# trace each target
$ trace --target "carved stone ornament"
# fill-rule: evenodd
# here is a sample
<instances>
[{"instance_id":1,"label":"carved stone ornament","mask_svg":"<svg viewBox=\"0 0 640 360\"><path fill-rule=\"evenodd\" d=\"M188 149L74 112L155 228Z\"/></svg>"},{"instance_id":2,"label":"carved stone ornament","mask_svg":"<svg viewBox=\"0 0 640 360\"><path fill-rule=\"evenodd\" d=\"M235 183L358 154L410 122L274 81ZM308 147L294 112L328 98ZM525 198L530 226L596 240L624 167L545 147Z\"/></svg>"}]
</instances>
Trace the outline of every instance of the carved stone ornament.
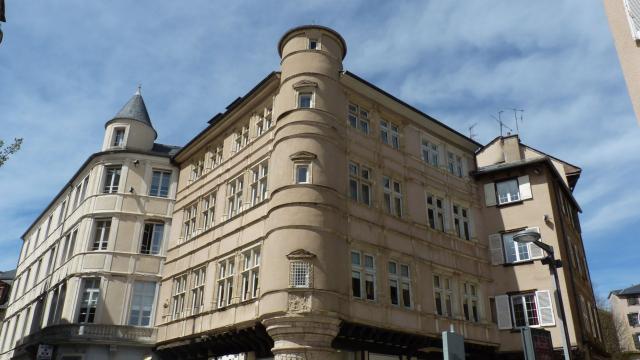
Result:
<instances>
[{"instance_id":1,"label":"carved stone ornament","mask_svg":"<svg viewBox=\"0 0 640 360\"><path fill-rule=\"evenodd\" d=\"M288 294L288 311L293 313L297 313L310 312L311 310L311 295Z\"/></svg>"},{"instance_id":2,"label":"carved stone ornament","mask_svg":"<svg viewBox=\"0 0 640 360\"><path fill-rule=\"evenodd\" d=\"M307 80L302 80L300 81L295 83L291 86L295 89L304 88L314 87L318 87L318 83L316 82L311 81Z\"/></svg>"},{"instance_id":3,"label":"carved stone ornament","mask_svg":"<svg viewBox=\"0 0 640 360\"><path fill-rule=\"evenodd\" d=\"M290 260L311 259L316 257L316 255L306 250L302 249L298 249L298 250L293 251L286 256Z\"/></svg>"},{"instance_id":4,"label":"carved stone ornament","mask_svg":"<svg viewBox=\"0 0 640 360\"><path fill-rule=\"evenodd\" d=\"M311 161L317 158L318 157L314 154L309 152L303 151L299 151L289 156L292 161Z\"/></svg>"}]
</instances>

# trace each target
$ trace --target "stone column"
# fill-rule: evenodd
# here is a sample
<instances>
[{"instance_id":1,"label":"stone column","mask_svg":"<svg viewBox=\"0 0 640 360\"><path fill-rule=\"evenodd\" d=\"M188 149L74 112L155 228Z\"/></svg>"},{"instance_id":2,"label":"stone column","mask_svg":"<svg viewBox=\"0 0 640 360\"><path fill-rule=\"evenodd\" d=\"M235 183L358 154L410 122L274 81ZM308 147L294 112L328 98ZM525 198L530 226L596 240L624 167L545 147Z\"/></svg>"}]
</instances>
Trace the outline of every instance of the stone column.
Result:
<instances>
[{"instance_id":1,"label":"stone column","mask_svg":"<svg viewBox=\"0 0 640 360\"><path fill-rule=\"evenodd\" d=\"M268 333L274 341L274 346L272 351L276 360L337 360L341 358L337 350L331 347L331 343L338 333L339 330L340 320L336 318L326 316L310 315L302 315L298 316L282 316L262 320Z\"/></svg>"}]
</instances>

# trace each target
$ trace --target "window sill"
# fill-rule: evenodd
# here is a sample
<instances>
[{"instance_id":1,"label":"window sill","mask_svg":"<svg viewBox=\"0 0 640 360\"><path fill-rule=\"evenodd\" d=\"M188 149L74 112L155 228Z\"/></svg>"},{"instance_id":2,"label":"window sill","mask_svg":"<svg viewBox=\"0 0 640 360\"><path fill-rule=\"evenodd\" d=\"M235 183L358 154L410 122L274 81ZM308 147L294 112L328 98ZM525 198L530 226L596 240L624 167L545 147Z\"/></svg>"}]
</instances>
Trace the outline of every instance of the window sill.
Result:
<instances>
[{"instance_id":1,"label":"window sill","mask_svg":"<svg viewBox=\"0 0 640 360\"><path fill-rule=\"evenodd\" d=\"M505 267L512 267L520 265L523 265L534 264L535 260L531 259L533 260L528 260L515 262L511 263L507 263L501 264Z\"/></svg>"},{"instance_id":2,"label":"window sill","mask_svg":"<svg viewBox=\"0 0 640 360\"><path fill-rule=\"evenodd\" d=\"M514 205L518 205L523 203L525 201L523 200L516 200L518 201L514 201L502 203L495 204L497 208L506 207Z\"/></svg>"}]
</instances>

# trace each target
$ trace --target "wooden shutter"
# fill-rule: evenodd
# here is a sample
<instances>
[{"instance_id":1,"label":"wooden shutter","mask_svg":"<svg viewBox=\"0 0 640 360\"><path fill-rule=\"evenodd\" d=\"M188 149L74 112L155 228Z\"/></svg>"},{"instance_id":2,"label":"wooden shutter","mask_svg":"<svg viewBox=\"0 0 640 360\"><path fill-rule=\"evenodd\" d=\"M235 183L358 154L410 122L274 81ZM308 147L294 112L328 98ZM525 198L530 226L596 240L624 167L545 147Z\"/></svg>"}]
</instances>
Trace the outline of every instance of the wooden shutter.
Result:
<instances>
[{"instance_id":1,"label":"wooden shutter","mask_svg":"<svg viewBox=\"0 0 640 360\"><path fill-rule=\"evenodd\" d=\"M539 247L533 243L529 243L528 245L531 258L534 259L540 259L544 257L544 251ZM539 227L534 227L526 229L529 231L534 231L538 233L540 233Z\"/></svg>"},{"instance_id":2,"label":"wooden shutter","mask_svg":"<svg viewBox=\"0 0 640 360\"><path fill-rule=\"evenodd\" d=\"M495 297L496 313L497 317L498 329L512 329L511 313L509 295L499 295Z\"/></svg>"},{"instance_id":3,"label":"wooden shutter","mask_svg":"<svg viewBox=\"0 0 640 360\"><path fill-rule=\"evenodd\" d=\"M532 194L531 187L528 174L524 176L518 177L519 191L520 195L520 199L523 200L531 199L532 198Z\"/></svg>"},{"instance_id":4,"label":"wooden shutter","mask_svg":"<svg viewBox=\"0 0 640 360\"><path fill-rule=\"evenodd\" d=\"M502 234L490 234L489 237L489 245L491 261L491 265L499 265L504 263L504 257L502 243Z\"/></svg>"},{"instance_id":5,"label":"wooden shutter","mask_svg":"<svg viewBox=\"0 0 640 360\"><path fill-rule=\"evenodd\" d=\"M496 198L495 186L493 182L491 183L484 184L484 191L486 206L488 207L497 205Z\"/></svg>"},{"instance_id":6,"label":"wooden shutter","mask_svg":"<svg viewBox=\"0 0 640 360\"><path fill-rule=\"evenodd\" d=\"M539 318L539 324L542 326L551 326L555 325L555 321L554 316L552 303L551 294L549 290L541 290L536 292L536 299L538 308Z\"/></svg>"}]
</instances>

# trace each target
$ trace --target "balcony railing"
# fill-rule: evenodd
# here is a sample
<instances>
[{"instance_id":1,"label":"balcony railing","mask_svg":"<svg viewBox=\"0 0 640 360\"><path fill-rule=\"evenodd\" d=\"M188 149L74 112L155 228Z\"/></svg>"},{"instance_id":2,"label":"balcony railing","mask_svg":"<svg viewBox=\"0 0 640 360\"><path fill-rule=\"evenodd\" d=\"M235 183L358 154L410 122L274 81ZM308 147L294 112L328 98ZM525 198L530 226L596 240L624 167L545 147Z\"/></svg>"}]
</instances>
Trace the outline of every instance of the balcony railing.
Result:
<instances>
[{"instance_id":1,"label":"balcony railing","mask_svg":"<svg viewBox=\"0 0 640 360\"><path fill-rule=\"evenodd\" d=\"M109 344L153 345L156 340L156 329L152 328L131 326L113 325L95 324L62 324L47 327L26 337L20 341L20 345L25 345L35 343L66 343L70 342L81 343L91 342Z\"/></svg>"}]
</instances>

